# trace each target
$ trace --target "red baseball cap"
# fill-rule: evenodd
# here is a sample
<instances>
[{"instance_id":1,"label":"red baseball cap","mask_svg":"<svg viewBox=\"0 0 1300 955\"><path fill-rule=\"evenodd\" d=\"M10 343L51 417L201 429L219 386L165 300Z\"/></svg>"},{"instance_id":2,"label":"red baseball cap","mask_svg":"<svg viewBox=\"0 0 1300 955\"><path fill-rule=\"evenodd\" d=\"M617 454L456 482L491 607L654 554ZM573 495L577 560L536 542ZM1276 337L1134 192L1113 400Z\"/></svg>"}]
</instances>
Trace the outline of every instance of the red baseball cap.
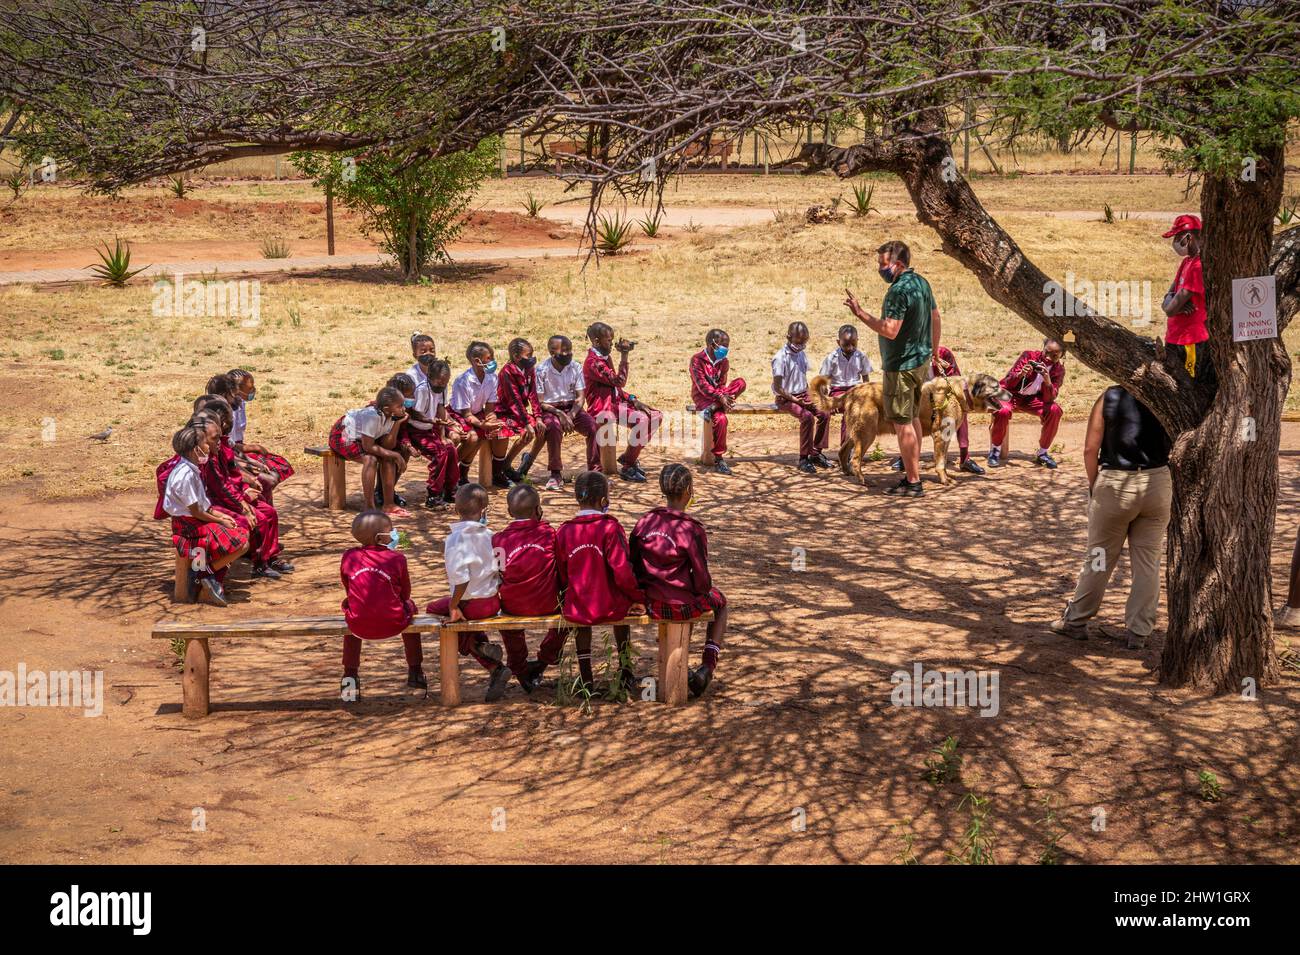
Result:
<instances>
[{"instance_id":1,"label":"red baseball cap","mask_svg":"<svg viewBox=\"0 0 1300 955\"><path fill-rule=\"evenodd\" d=\"M1186 231L1201 231L1201 220L1196 215L1184 214L1176 217L1172 227L1169 231L1163 234L1163 238L1169 238Z\"/></svg>"}]
</instances>

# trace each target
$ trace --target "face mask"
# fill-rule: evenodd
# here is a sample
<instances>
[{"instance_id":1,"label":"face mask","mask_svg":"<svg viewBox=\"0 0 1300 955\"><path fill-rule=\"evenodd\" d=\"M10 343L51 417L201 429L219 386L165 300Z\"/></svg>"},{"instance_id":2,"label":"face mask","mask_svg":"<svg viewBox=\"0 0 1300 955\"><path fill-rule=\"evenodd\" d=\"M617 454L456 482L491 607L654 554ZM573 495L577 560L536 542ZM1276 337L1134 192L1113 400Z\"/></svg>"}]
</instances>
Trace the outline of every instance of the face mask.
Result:
<instances>
[{"instance_id":1,"label":"face mask","mask_svg":"<svg viewBox=\"0 0 1300 955\"><path fill-rule=\"evenodd\" d=\"M390 550L397 550L400 537L398 529L394 529L390 530L389 539L384 546Z\"/></svg>"},{"instance_id":2,"label":"face mask","mask_svg":"<svg viewBox=\"0 0 1300 955\"><path fill-rule=\"evenodd\" d=\"M252 402L256 397L256 389L253 389L248 395L244 396L242 400L245 402Z\"/></svg>"},{"instance_id":3,"label":"face mask","mask_svg":"<svg viewBox=\"0 0 1300 955\"><path fill-rule=\"evenodd\" d=\"M489 361L483 366L485 373L490 374L494 374L497 370L498 366L494 359Z\"/></svg>"},{"instance_id":4,"label":"face mask","mask_svg":"<svg viewBox=\"0 0 1300 955\"><path fill-rule=\"evenodd\" d=\"M569 365L572 360L572 354L556 354L551 357L551 360L554 367L559 368L563 368Z\"/></svg>"},{"instance_id":5,"label":"face mask","mask_svg":"<svg viewBox=\"0 0 1300 955\"><path fill-rule=\"evenodd\" d=\"M1181 256L1187 256L1190 237L1185 234L1174 237L1172 241L1172 247L1175 253Z\"/></svg>"},{"instance_id":6,"label":"face mask","mask_svg":"<svg viewBox=\"0 0 1300 955\"><path fill-rule=\"evenodd\" d=\"M536 357L530 357L526 359L520 359L518 362L518 366L525 370L530 370L536 365Z\"/></svg>"},{"instance_id":7,"label":"face mask","mask_svg":"<svg viewBox=\"0 0 1300 955\"><path fill-rule=\"evenodd\" d=\"M894 273L892 267L887 267L878 269L878 272L883 281L891 285L894 280Z\"/></svg>"},{"instance_id":8,"label":"face mask","mask_svg":"<svg viewBox=\"0 0 1300 955\"><path fill-rule=\"evenodd\" d=\"M201 467L206 465L210 459L210 455L205 455L207 454L196 457L195 462L197 464Z\"/></svg>"},{"instance_id":9,"label":"face mask","mask_svg":"<svg viewBox=\"0 0 1300 955\"><path fill-rule=\"evenodd\" d=\"M713 350L713 356L716 361L720 361L726 358L729 352L728 348L724 346L719 346Z\"/></svg>"},{"instance_id":10,"label":"face mask","mask_svg":"<svg viewBox=\"0 0 1300 955\"><path fill-rule=\"evenodd\" d=\"M488 517L485 511L480 517L478 522L482 525L486 526L488 522Z\"/></svg>"},{"instance_id":11,"label":"face mask","mask_svg":"<svg viewBox=\"0 0 1300 955\"><path fill-rule=\"evenodd\" d=\"M403 404L404 408L409 409L414 407L416 403L414 398L407 399L403 399Z\"/></svg>"},{"instance_id":12,"label":"face mask","mask_svg":"<svg viewBox=\"0 0 1300 955\"><path fill-rule=\"evenodd\" d=\"M805 344L797 344L793 342L789 342L788 347L792 350L796 352L800 352L804 350Z\"/></svg>"}]
</instances>

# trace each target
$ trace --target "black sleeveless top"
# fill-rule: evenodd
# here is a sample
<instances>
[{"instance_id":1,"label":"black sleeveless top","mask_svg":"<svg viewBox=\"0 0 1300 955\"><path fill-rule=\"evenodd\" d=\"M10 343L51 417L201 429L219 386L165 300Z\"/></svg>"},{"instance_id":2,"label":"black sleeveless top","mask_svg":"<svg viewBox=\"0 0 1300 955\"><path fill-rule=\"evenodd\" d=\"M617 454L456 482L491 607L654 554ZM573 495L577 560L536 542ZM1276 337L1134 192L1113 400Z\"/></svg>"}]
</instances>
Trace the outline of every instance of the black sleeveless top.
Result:
<instances>
[{"instance_id":1,"label":"black sleeveless top","mask_svg":"<svg viewBox=\"0 0 1300 955\"><path fill-rule=\"evenodd\" d=\"M1154 414L1121 386L1113 385L1103 394L1102 409L1104 428L1098 463L1102 469L1133 470L1167 466L1170 443L1168 435Z\"/></svg>"}]
</instances>

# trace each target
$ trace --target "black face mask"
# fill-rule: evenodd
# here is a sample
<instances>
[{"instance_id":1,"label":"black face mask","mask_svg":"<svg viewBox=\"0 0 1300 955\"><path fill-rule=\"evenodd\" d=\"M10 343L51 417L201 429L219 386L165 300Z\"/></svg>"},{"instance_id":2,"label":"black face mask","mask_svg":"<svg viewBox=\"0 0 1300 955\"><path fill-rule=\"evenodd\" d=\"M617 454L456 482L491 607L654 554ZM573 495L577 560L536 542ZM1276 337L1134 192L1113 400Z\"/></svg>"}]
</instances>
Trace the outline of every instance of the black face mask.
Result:
<instances>
[{"instance_id":1,"label":"black face mask","mask_svg":"<svg viewBox=\"0 0 1300 955\"><path fill-rule=\"evenodd\" d=\"M530 370L536 365L536 357L530 357L526 359L519 359L518 366L525 370Z\"/></svg>"},{"instance_id":2,"label":"black face mask","mask_svg":"<svg viewBox=\"0 0 1300 955\"><path fill-rule=\"evenodd\" d=\"M556 354L551 357L552 364L558 368L566 367L572 360L572 354Z\"/></svg>"}]
</instances>

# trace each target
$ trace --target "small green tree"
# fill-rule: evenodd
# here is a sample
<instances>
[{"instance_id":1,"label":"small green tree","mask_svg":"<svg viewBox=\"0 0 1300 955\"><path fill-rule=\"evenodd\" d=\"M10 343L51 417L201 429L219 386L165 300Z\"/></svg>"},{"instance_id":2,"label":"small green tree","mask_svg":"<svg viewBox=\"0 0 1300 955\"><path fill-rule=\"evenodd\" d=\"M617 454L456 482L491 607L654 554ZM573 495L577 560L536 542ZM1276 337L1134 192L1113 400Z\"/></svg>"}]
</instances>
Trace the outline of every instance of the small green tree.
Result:
<instances>
[{"instance_id":1,"label":"small green tree","mask_svg":"<svg viewBox=\"0 0 1300 955\"><path fill-rule=\"evenodd\" d=\"M450 262L447 247L462 230L466 211L481 182L497 167L500 145L498 137L487 137L473 149L430 158L384 153L348 155L309 152L293 154L293 162L321 187L330 189L345 206L361 214L363 233L379 237L381 248L394 257L407 281L415 281L430 262Z\"/></svg>"}]
</instances>

